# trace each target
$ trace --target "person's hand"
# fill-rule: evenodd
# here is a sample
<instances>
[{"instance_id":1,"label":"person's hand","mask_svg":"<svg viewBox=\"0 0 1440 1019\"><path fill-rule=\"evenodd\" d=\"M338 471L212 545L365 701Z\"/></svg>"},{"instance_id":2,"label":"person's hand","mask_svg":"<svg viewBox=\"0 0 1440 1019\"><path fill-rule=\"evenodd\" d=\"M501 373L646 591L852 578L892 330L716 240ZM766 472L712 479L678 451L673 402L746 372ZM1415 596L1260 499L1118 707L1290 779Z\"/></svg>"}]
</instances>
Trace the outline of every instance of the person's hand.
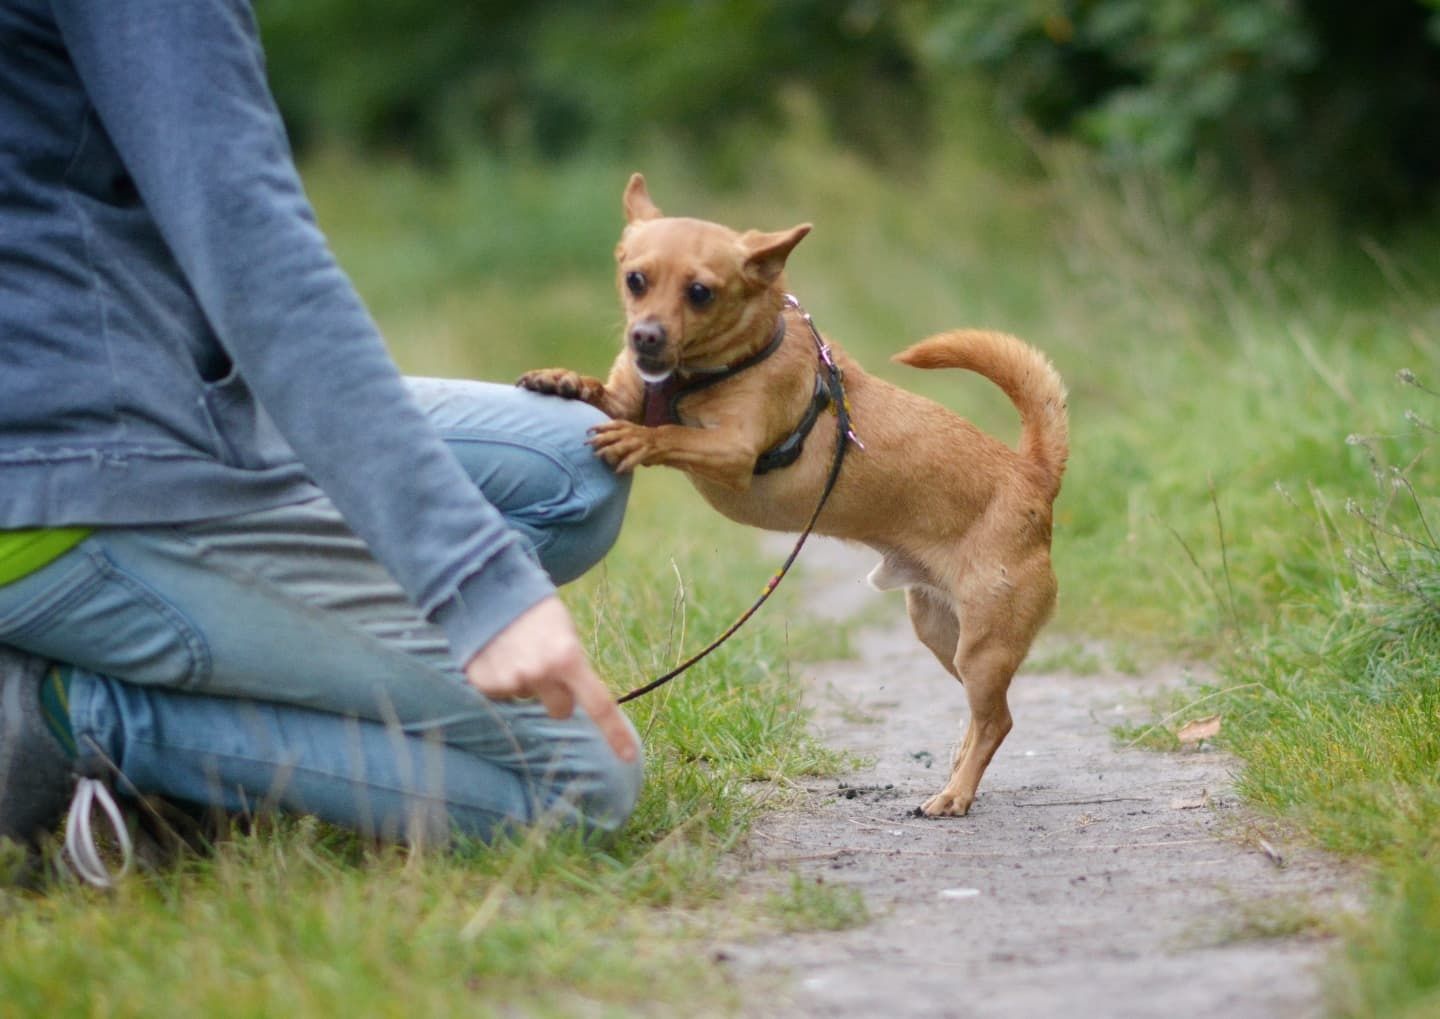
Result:
<instances>
[{"instance_id":1,"label":"person's hand","mask_svg":"<svg viewBox=\"0 0 1440 1019\"><path fill-rule=\"evenodd\" d=\"M469 684L490 699L537 698L553 718L570 718L577 703L595 723L619 758L625 761L635 761L639 749L630 729L610 693L590 665L567 610L558 597L550 596L528 609L482 648L466 665L465 674Z\"/></svg>"}]
</instances>

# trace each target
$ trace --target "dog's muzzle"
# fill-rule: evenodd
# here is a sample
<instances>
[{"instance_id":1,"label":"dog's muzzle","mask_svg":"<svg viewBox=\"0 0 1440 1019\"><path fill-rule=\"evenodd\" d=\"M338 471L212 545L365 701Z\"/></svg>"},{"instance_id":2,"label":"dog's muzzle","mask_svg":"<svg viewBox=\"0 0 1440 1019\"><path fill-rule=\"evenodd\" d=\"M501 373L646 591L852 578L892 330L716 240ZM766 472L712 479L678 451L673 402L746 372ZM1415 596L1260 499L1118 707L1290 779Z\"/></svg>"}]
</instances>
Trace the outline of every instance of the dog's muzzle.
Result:
<instances>
[{"instance_id":1,"label":"dog's muzzle","mask_svg":"<svg viewBox=\"0 0 1440 1019\"><path fill-rule=\"evenodd\" d=\"M669 349L667 329L657 318L647 318L634 323L628 331L628 340L637 370L643 380L650 383L662 382L674 372L676 365Z\"/></svg>"}]
</instances>

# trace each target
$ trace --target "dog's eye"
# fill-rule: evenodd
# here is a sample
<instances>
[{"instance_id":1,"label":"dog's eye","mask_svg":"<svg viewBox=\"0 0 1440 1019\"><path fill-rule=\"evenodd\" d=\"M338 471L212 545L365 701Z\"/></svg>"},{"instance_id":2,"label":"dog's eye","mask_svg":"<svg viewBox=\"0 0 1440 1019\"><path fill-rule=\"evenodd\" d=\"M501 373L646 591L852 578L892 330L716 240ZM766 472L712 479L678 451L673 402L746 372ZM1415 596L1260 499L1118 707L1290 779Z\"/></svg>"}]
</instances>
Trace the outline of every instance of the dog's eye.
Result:
<instances>
[{"instance_id":1,"label":"dog's eye","mask_svg":"<svg viewBox=\"0 0 1440 1019\"><path fill-rule=\"evenodd\" d=\"M625 283L627 288L631 294L638 297L644 294L648 286L648 282L644 274L638 271L631 271L626 273L625 278Z\"/></svg>"},{"instance_id":2,"label":"dog's eye","mask_svg":"<svg viewBox=\"0 0 1440 1019\"><path fill-rule=\"evenodd\" d=\"M686 296L691 305L696 308L701 308L710 303L714 296L713 291L707 286L698 282L693 282L686 288Z\"/></svg>"}]
</instances>

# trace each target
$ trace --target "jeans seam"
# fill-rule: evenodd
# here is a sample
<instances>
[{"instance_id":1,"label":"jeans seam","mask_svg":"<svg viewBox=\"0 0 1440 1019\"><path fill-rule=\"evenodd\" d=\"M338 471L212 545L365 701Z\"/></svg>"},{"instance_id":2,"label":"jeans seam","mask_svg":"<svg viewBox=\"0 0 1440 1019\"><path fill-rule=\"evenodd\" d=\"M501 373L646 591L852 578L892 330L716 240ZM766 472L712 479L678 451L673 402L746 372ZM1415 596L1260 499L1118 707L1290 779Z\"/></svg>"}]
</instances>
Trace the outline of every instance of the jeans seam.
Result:
<instances>
[{"instance_id":1,"label":"jeans seam","mask_svg":"<svg viewBox=\"0 0 1440 1019\"><path fill-rule=\"evenodd\" d=\"M175 688L185 690L192 690L203 686L211 671L212 661L209 649L198 629L184 613L139 578L128 573L102 549L93 549L88 553L101 572L129 589L137 599L159 615L161 619L172 626L181 639L189 659L188 676Z\"/></svg>"},{"instance_id":2,"label":"jeans seam","mask_svg":"<svg viewBox=\"0 0 1440 1019\"><path fill-rule=\"evenodd\" d=\"M97 572L90 572L72 586L58 591L53 589L42 593L42 599L54 595L37 608L33 603L23 607L11 617L0 620L0 631L10 636L21 636L45 627L51 621L65 612L74 604L103 582L103 577ZM76 554L93 561L93 556L82 545L56 560L57 564Z\"/></svg>"}]
</instances>

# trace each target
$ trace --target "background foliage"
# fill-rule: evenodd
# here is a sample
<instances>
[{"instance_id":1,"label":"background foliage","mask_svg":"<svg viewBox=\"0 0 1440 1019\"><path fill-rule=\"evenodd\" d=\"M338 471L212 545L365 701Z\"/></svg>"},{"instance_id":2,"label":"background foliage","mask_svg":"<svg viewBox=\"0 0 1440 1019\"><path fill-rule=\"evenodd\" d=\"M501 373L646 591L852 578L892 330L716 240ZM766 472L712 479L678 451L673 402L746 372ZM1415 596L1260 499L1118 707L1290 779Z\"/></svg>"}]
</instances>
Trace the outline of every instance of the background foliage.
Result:
<instances>
[{"instance_id":1,"label":"background foliage","mask_svg":"<svg viewBox=\"0 0 1440 1019\"><path fill-rule=\"evenodd\" d=\"M1103 149L1112 159L1175 167L1209 160L1233 180L1250 179L1272 189L1329 195L1349 213L1409 210L1433 197L1440 155L1440 23L1433 0L1381 0L1363 5L1334 0L1050 0L977 0L938 6L925 34L925 48L944 66L981 68L997 84L1004 106L1054 132L1071 133Z\"/></svg>"},{"instance_id":2,"label":"background foliage","mask_svg":"<svg viewBox=\"0 0 1440 1019\"><path fill-rule=\"evenodd\" d=\"M834 136L880 160L903 165L930 141L926 113L961 80L983 80L1004 115L1046 134L1074 139L1102 151L1114 165L1165 167L1212 175L1226 186L1299 201L1322 200L1351 217L1386 219L1430 205L1440 181L1440 0L921 0L647 0L621 5L585 0L259 0L275 87L300 142L338 138L356 145L402 148L434 160L477 140L496 150L558 159L590 147L615 151L659 133L705 146L720 179L729 174L728 145L776 121L787 98L802 90L818 103Z\"/></svg>"},{"instance_id":3,"label":"background foliage","mask_svg":"<svg viewBox=\"0 0 1440 1019\"><path fill-rule=\"evenodd\" d=\"M655 0L619 5L588 0L262 0L256 5L262 19L274 89L300 142L333 137L372 146L404 146L433 158L476 140L498 150L558 159L588 147L614 150L661 131L700 143L775 120L787 84L803 83L815 91L835 127L845 138L876 146L899 119L918 126L924 100L913 55L902 30L901 4L804 0L727 0L688 2Z\"/></svg>"}]
</instances>

